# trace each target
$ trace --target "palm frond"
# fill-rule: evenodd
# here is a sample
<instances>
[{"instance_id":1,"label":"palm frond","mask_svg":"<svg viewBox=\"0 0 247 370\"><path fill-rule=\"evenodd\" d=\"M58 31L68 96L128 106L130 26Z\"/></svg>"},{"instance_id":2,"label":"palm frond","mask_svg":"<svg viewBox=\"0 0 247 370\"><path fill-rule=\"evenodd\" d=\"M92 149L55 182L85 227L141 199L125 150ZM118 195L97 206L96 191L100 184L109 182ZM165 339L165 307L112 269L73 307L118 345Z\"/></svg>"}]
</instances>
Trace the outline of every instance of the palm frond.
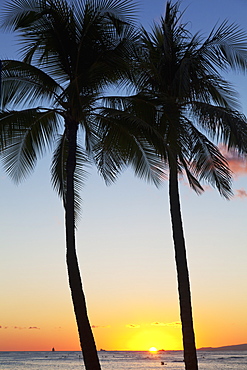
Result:
<instances>
[{"instance_id":1,"label":"palm frond","mask_svg":"<svg viewBox=\"0 0 247 370\"><path fill-rule=\"evenodd\" d=\"M43 156L47 149L51 149L55 137L56 137L59 127L59 121L55 111L50 110L48 111L41 111L38 109L33 109L18 111L1 112L0 117L0 132L2 137L4 138L3 149L1 157L4 167L6 171L14 181L19 182L32 172L39 157Z\"/></svg>"},{"instance_id":2,"label":"palm frond","mask_svg":"<svg viewBox=\"0 0 247 370\"><path fill-rule=\"evenodd\" d=\"M13 0L5 3L3 11L2 10L1 21L2 27L10 31L14 31L18 29L26 27L30 23L30 19L32 22L34 17L36 13L40 11L40 0Z\"/></svg>"},{"instance_id":3,"label":"palm frond","mask_svg":"<svg viewBox=\"0 0 247 370\"><path fill-rule=\"evenodd\" d=\"M163 140L156 130L140 116L134 114L134 110L140 103L141 99L118 97L114 98L104 99L109 106L102 109L101 114L98 118L100 122L99 131L100 142L96 145L95 150L96 154L95 159L100 171L107 182L113 181L121 170L128 165L132 166L136 175L147 180L153 182L157 187L164 176L164 167L161 158L158 153L154 143L161 146L163 145ZM146 106L146 112L148 111ZM139 109L135 113L138 113ZM144 111L142 114L145 115Z\"/></svg>"},{"instance_id":4,"label":"palm frond","mask_svg":"<svg viewBox=\"0 0 247 370\"><path fill-rule=\"evenodd\" d=\"M43 102L47 103L48 100L50 103L56 104L58 99L58 94L60 94L62 90L59 84L51 77L41 70L27 63L13 60L5 60L1 62L3 66L2 75L2 100L3 108L10 106L19 106L20 104L23 106L30 106L39 104Z\"/></svg>"},{"instance_id":5,"label":"palm frond","mask_svg":"<svg viewBox=\"0 0 247 370\"><path fill-rule=\"evenodd\" d=\"M222 155L217 146L212 143L207 137L200 132L192 125L190 125L191 151L191 156L190 160L191 166L191 170L199 180L203 180L210 184L218 189L219 193L227 199L229 199L232 194L231 186L232 182L232 174L229 168L227 161L223 155Z\"/></svg>"},{"instance_id":6,"label":"palm frond","mask_svg":"<svg viewBox=\"0 0 247 370\"><path fill-rule=\"evenodd\" d=\"M63 200L64 205L65 204L66 186L66 170L67 148L67 142L65 133L62 134L64 135L59 135L56 141L56 146L54 152L53 150L53 154L51 166L51 182L54 189Z\"/></svg>"},{"instance_id":7,"label":"palm frond","mask_svg":"<svg viewBox=\"0 0 247 370\"><path fill-rule=\"evenodd\" d=\"M195 102L193 105L194 112L198 118L199 124L208 135L214 140L218 143L223 142L229 149L234 147L241 154L246 152L247 146L247 119L244 114L234 110L228 109L221 107L213 106L210 104L199 102Z\"/></svg>"},{"instance_id":8,"label":"palm frond","mask_svg":"<svg viewBox=\"0 0 247 370\"><path fill-rule=\"evenodd\" d=\"M192 172L190 167L190 163L187 163L183 155L179 155L179 160L184 170L190 186L197 194L201 194L204 190L198 179L194 176Z\"/></svg>"},{"instance_id":9,"label":"palm frond","mask_svg":"<svg viewBox=\"0 0 247 370\"><path fill-rule=\"evenodd\" d=\"M213 64L223 70L230 68L237 71L247 71L247 52L246 37L247 35L245 31L241 29L238 25L234 23L230 23L225 19L219 26L214 28L199 50L200 55L203 55L209 64Z\"/></svg>"},{"instance_id":10,"label":"palm frond","mask_svg":"<svg viewBox=\"0 0 247 370\"><path fill-rule=\"evenodd\" d=\"M136 2L135 2L131 0L87 0L87 3L93 6L93 8L102 14L107 14L107 13L111 15L115 18L119 18L131 23L133 21L136 14L137 6Z\"/></svg>"},{"instance_id":11,"label":"palm frond","mask_svg":"<svg viewBox=\"0 0 247 370\"><path fill-rule=\"evenodd\" d=\"M66 132L64 131L63 135L59 135L56 143L56 147L53 153L51 168L51 179L52 185L54 189L63 200L64 208L66 205L67 179L66 172L66 165L68 153L68 142L66 136ZM75 222L78 223L81 213L81 190L87 176L87 172L84 168L88 166L89 162L88 158L84 150L77 144L76 155L76 167L74 177L74 194L75 218Z\"/></svg>"},{"instance_id":12,"label":"palm frond","mask_svg":"<svg viewBox=\"0 0 247 370\"><path fill-rule=\"evenodd\" d=\"M77 143L76 154L76 165L74 177L75 202L75 220L76 224L77 224L80 218L81 212L81 191L85 183L88 174L86 168L89 166L90 162L88 157L83 148L78 144Z\"/></svg>"}]
</instances>

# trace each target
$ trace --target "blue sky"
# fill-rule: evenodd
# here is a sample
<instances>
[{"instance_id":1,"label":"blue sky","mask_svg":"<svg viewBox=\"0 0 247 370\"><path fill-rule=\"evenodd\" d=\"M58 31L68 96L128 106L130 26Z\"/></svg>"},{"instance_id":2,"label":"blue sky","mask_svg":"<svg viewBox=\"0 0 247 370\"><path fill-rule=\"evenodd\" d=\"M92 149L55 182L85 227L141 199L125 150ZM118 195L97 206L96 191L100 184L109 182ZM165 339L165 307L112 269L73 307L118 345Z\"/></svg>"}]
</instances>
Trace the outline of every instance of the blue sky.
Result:
<instances>
[{"instance_id":1,"label":"blue sky","mask_svg":"<svg viewBox=\"0 0 247 370\"><path fill-rule=\"evenodd\" d=\"M176 276L169 214L167 182L159 189L136 178L129 168L114 185L107 187L93 168L83 190L83 212L77 233L78 253L92 324L114 327L121 316L126 318L126 324L137 324L146 319L137 313L144 310L148 321L175 322L179 320ZM1 293L0 326L45 326L44 322L54 321L59 327L66 317L71 317L68 325L74 328L73 316L68 289L65 260L64 214L61 202L51 187L49 169L51 156L47 156L39 162L35 171L27 180L17 186L0 169L0 222L1 226L0 245L0 289ZM237 344L247 341L246 332L247 327L246 310L247 306L246 291L247 232L246 227L247 203L247 182L243 166L242 173L235 174L234 183L235 197L229 201L222 199L216 190L209 190L199 197L189 189L185 181L181 181L181 200L190 270L195 322L199 346ZM187 9L184 18L192 32L201 31L207 34L215 24L227 18L245 28L246 21L247 2L243 0L228 1L216 0L183 0L180 9ZM165 9L165 1L157 0L140 2L140 21L147 28L154 19L158 21ZM247 114L247 77L230 73L229 78L234 84L240 95L243 112ZM16 48L13 43L13 36L0 34L0 57L16 58ZM104 347L104 340L96 335L100 347ZM0 350L5 338L0 330ZM61 314L55 319L58 310Z\"/></svg>"}]
</instances>

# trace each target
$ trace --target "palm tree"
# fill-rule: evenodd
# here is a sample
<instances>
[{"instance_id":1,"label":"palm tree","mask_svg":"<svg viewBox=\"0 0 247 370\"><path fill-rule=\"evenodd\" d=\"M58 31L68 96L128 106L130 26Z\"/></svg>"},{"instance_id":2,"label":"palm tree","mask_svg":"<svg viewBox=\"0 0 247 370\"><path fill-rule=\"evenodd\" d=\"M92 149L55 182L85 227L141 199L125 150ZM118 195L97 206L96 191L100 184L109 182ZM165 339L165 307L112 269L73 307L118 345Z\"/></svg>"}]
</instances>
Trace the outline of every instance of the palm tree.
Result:
<instances>
[{"instance_id":1,"label":"palm tree","mask_svg":"<svg viewBox=\"0 0 247 370\"><path fill-rule=\"evenodd\" d=\"M226 160L217 147L218 143L223 142L228 149L235 148L240 154L246 152L247 144L247 120L239 111L236 94L232 87L219 73L228 69L239 70L247 70L247 47L246 36L237 26L226 21L213 29L206 40L199 34L192 36L180 19L182 15L179 11L180 2L173 3L168 0L165 16L161 18L160 24L155 24L150 33L142 29L141 39L134 69L136 73L135 80L136 96L117 98L113 97L106 100L105 115L109 117L115 115L119 121L126 121L141 127L144 122L152 127L148 140L156 149L169 173L169 188L170 210L176 261L179 298L183 340L185 366L187 370L198 370L193 320L190 285L179 193L179 177L185 174L192 189L199 193L203 192L202 180L217 188L221 195L228 199L231 195L231 173ZM103 148L104 156L117 130L106 131Z\"/></svg>"},{"instance_id":2,"label":"palm tree","mask_svg":"<svg viewBox=\"0 0 247 370\"><path fill-rule=\"evenodd\" d=\"M1 156L6 170L15 181L20 181L33 170L39 156L43 155L47 149L53 148L53 156L51 169L53 185L63 200L65 211L66 242L67 252L66 256L69 282L78 330L86 370L95 370L100 369L95 342L89 321L76 252L75 225L80 203L80 187L84 179L84 166L90 159L91 152L98 141L98 128L100 113L100 103L104 90L117 81L123 82L129 72L128 61L136 36L131 18L136 6L130 0L76 0L72 1L62 0L16 0L6 3L3 21L3 27L17 31L21 39L22 60L2 60L2 103L3 109L0 113ZM111 162L115 167L108 166L104 173L111 181L124 164L124 160L116 159Z\"/></svg>"}]
</instances>

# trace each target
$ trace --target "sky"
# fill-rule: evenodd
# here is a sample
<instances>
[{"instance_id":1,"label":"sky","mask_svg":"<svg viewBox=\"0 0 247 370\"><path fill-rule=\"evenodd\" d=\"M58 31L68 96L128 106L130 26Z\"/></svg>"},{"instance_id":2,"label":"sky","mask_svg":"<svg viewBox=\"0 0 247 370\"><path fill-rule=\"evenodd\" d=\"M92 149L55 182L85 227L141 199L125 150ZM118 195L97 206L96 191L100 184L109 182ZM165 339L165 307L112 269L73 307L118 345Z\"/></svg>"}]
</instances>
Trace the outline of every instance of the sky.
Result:
<instances>
[{"instance_id":1,"label":"sky","mask_svg":"<svg viewBox=\"0 0 247 370\"><path fill-rule=\"evenodd\" d=\"M159 189L134 177L131 168L122 174L116 183L107 187L93 168L89 174L83 190L83 213L77 232L77 249L90 320L98 349L113 350L147 350L151 347L169 350L182 349L182 345L174 255L169 212L167 181ZM17 187L0 168L0 297L0 351L29 350L79 350L79 343L68 284L65 257L64 211L60 200L52 188L50 181L50 156L46 155L38 164L33 174ZM197 347L220 346L247 343L247 296L246 292L247 234L246 224L247 206L247 166L232 157L229 164L234 171L233 196L230 201L223 199L216 190L210 189L198 197L189 187L184 179L180 183L182 209L191 284L194 321ZM181 9L186 9L183 19L187 21L191 32L201 31L207 35L216 23L228 19L244 28L246 24L247 0L182 0ZM164 13L166 2L162 0L140 1L139 20L147 28ZM247 115L247 76L230 74L226 77L232 82L239 93L243 113ZM18 58L14 36L0 32L0 58Z\"/></svg>"}]
</instances>

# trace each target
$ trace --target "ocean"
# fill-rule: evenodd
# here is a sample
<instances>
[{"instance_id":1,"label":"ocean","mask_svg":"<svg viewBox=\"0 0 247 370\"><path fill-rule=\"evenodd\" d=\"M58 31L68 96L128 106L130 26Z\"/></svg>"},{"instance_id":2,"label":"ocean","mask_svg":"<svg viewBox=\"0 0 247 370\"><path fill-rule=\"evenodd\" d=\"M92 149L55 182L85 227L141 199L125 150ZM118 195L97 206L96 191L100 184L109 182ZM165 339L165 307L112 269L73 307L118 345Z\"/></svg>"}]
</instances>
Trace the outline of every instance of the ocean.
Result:
<instances>
[{"instance_id":1,"label":"ocean","mask_svg":"<svg viewBox=\"0 0 247 370\"><path fill-rule=\"evenodd\" d=\"M136 370L143 369L147 370L162 369L184 369L183 356L182 352L178 351L162 352L154 353L134 351L99 351L99 357L102 370ZM83 362L82 357L80 352L68 352L64 351L46 352L35 352L0 352L0 370L57 370L80 370L85 368ZM247 351L218 352L198 351L199 370L247 370Z\"/></svg>"}]
</instances>

